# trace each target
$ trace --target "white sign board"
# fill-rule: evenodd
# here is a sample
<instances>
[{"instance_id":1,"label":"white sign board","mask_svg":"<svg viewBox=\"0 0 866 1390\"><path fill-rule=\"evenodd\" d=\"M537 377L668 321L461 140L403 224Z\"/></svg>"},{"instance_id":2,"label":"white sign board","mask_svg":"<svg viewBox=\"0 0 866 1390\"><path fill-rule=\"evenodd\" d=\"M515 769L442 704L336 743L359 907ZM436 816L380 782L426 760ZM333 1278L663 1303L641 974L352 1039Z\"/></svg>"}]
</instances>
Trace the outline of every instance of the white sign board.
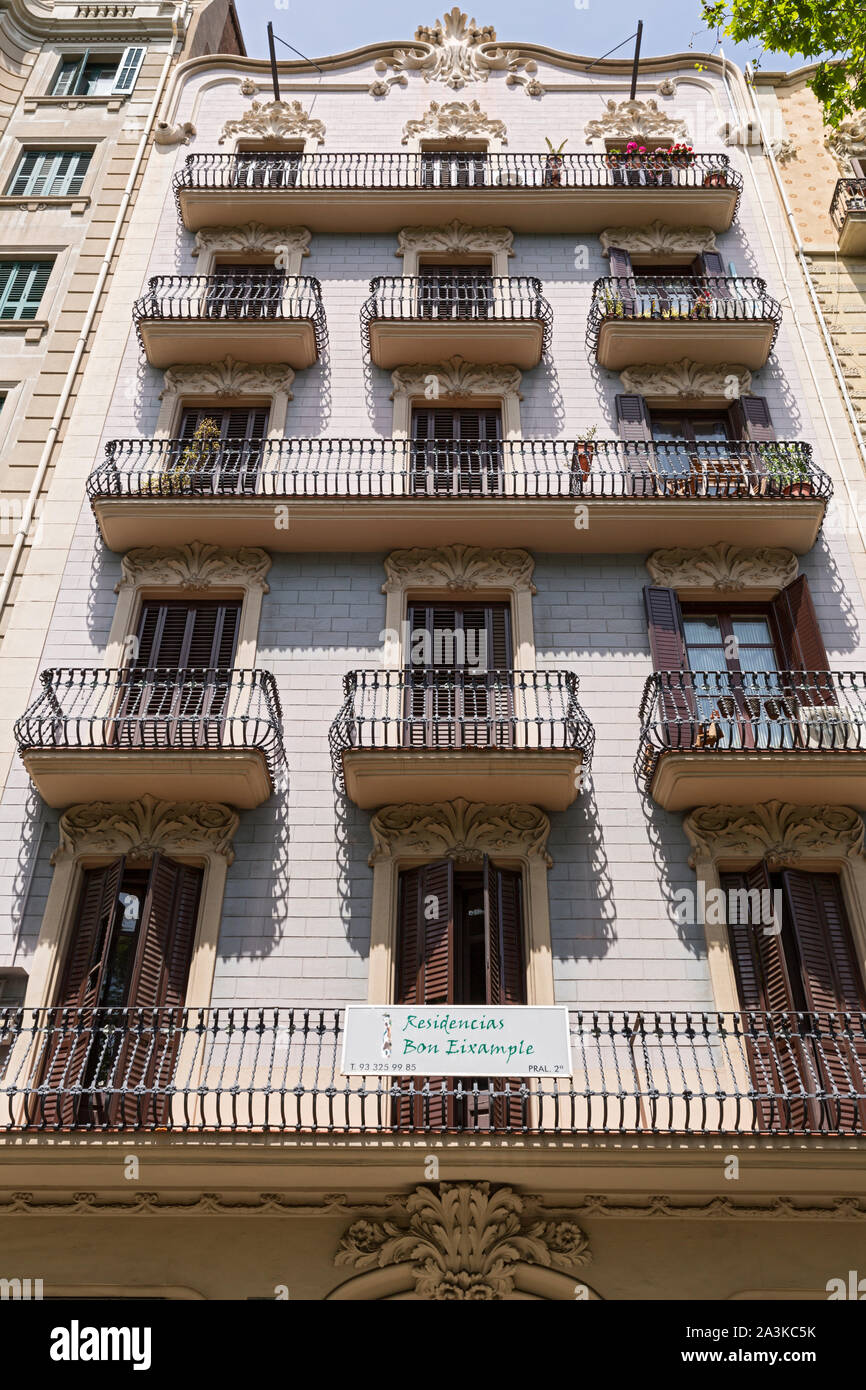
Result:
<instances>
[{"instance_id":1,"label":"white sign board","mask_svg":"<svg viewBox=\"0 0 866 1390\"><path fill-rule=\"evenodd\" d=\"M506 1077L567 1076L572 1072L567 1008L554 1006L370 1006L348 1006L345 1010L341 1070L344 1074L405 1075L415 1074L449 1077Z\"/></svg>"}]
</instances>

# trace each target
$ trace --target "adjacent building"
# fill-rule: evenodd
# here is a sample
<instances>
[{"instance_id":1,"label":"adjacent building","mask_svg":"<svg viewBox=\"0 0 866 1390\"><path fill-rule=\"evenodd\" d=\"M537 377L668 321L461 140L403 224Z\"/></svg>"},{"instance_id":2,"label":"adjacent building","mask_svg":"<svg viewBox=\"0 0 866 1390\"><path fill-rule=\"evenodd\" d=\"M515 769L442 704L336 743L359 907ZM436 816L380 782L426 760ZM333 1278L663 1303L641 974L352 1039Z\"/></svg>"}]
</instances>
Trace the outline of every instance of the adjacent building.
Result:
<instances>
[{"instance_id":1,"label":"adjacent building","mask_svg":"<svg viewBox=\"0 0 866 1390\"><path fill-rule=\"evenodd\" d=\"M456 9L409 41L278 68L230 54L185 60L170 77L158 120L185 139L148 159L47 496L42 525L51 578L27 566L16 605L45 604L44 634L28 648L29 688L13 710L17 751L3 786L5 919L0 966L27 994L0 1031L0 1224L4 1256L56 1295L187 1298L817 1298L857 1263L863 1212L866 729L863 544L853 517L832 514L833 494L857 503L860 459L762 149L735 136L753 117L742 74L716 60L644 59L631 101L628 62L587 60L496 36ZM553 1005L566 1010L571 1059L558 1076L467 1057L465 1076L440 1052L403 1051L407 1013L451 1033L463 1017L537 1031ZM342 1053L349 1007L378 1005L369 1054Z\"/></svg>"}]
</instances>

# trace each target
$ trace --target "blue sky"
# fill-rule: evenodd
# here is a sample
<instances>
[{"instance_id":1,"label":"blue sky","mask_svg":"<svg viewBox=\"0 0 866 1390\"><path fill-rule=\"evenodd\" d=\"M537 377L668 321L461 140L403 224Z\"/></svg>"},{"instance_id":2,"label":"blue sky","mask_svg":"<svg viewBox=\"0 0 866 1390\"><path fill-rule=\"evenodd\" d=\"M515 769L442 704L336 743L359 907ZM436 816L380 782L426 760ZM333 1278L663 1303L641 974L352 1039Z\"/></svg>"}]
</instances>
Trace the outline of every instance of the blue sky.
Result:
<instances>
[{"instance_id":1,"label":"blue sky","mask_svg":"<svg viewBox=\"0 0 866 1390\"><path fill-rule=\"evenodd\" d=\"M649 56L682 51L708 52L713 50L714 37L706 32L700 17L700 0L665 0L664 4L635 0L580 0L581 9L571 0L533 0L530 6L516 0L480 0L480 4L460 6L481 25L494 25L500 41L532 41L580 55L598 57L635 32L638 18L644 19L642 54ZM451 0L313 0L235 0L249 54L260 58L267 55L266 24L271 19L276 34L310 58L347 51L371 42L412 38L418 24L430 25L454 4ZM741 64L758 55L758 46L725 44L725 55ZM792 68L803 62L783 55L764 55L764 68ZM278 56L291 58L289 51L278 45ZM614 56L624 56L631 45Z\"/></svg>"}]
</instances>

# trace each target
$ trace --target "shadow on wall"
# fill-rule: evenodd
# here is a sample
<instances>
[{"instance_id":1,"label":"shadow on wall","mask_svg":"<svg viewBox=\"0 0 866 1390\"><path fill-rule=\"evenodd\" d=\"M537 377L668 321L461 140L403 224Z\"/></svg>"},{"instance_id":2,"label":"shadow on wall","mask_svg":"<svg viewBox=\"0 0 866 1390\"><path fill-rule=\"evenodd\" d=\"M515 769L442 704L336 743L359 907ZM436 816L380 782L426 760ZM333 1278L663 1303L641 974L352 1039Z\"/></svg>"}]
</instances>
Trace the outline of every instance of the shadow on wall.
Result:
<instances>
[{"instance_id":1,"label":"shadow on wall","mask_svg":"<svg viewBox=\"0 0 866 1390\"><path fill-rule=\"evenodd\" d=\"M58 845L58 826L60 814L45 805L30 783L20 822L20 838L17 846L12 884L10 922L12 941L10 960L20 965L25 963L16 955L23 947L28 956L32 954L40 933L46 900L52 877L51 858Z\"/></svg>"},{"instance_id":2,"label":"shadow on wall","mask_svg":"<svg viewBox=\"0 0 866 1390\"><path fill-rule=\"evenodd\" d=\"M548 889L553 956L558 960L590 960L603 958L612 948L617 940L614 889L603 833L594 794L590 788L565 812L552 816L548 848L554 862L548 873Z\"/></svg>"}]
</instances>

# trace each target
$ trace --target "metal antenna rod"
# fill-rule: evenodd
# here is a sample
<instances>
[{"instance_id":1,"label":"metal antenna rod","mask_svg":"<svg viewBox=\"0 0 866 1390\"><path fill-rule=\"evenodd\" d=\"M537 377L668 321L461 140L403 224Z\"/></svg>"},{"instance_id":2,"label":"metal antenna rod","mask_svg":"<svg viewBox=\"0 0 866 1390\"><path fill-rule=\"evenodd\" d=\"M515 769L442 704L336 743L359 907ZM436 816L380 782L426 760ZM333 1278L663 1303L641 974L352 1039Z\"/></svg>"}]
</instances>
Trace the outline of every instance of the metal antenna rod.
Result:
<instances>
[{"instance_id":1,"label":"metal antenna rod","mask_svg":"<svg viewBox=\"0 0 866 1390\"><path fill-rule=\"evenodd\" d=\"M280 93L276 59L273 26L270 20L267 25L267 31L273 87L275 101L280 102L281 98Z\"/></svg>"},{"instance_id":2,"label":"metal antenna rod","mask_svg":"<svg viewBox=\"0 0 866 1390\"><path fill-rule=\"evenodd\" d=\"M637 25L635 51L631 80L630 97L631 102L635 100L638 75L639 62L643 24L643 20L639 20Z\"/></svg>"}]
</instances>

